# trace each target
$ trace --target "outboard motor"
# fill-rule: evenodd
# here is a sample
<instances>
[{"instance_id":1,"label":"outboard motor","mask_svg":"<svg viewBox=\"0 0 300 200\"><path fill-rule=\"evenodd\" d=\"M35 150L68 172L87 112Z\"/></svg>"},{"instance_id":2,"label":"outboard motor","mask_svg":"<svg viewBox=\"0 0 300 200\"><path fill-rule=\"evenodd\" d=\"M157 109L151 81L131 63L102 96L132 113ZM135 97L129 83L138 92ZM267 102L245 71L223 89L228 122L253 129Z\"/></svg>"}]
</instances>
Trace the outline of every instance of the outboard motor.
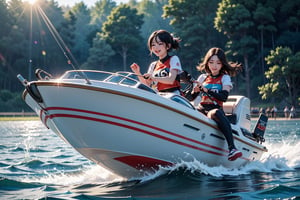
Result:
<instances>
[{"instance_id":1,"label":"outboard motor","mask_svg":"<svg viewBox=\"0 0 300 200\"><path fill-rule=\"evenodd\" d=\"M235 119L230 121L232 122L230 123L237 124L240 126L240 127L250 131L251 125L250 116L251 118L250 111L250 101L247 97L234 95L235 96L229 96L227 101L223 104L223 107L225 114L230 115L234 115L231 117Z\"/></svg>"}]
</instances>

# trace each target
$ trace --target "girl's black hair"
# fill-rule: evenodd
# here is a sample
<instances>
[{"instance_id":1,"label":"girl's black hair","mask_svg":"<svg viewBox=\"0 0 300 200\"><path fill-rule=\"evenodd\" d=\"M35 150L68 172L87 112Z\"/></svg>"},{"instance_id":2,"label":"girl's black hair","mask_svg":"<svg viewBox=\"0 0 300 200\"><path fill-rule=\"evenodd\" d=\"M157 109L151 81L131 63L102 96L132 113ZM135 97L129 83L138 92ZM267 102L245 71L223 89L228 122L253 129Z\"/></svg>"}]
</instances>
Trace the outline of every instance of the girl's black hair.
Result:
<instances>
[{"instance_id":1,"label":"girl's black hair","mask_svg":"<svg viewBox=\"0 0 300 200\"><path fill-rule=\"evenodd\" d=\"M208 63L211 57L215 55L219 58L222 64L222 67L220 71L221 74L227 74L231 76L235 76L236 74L242 70L242 65L237 63L228 62L224 51L220 48L214 47L210 49L205 56L203 61L199 66L198 64L197 69L200 71L204 71L207 73L211 74L211 72L208 66Z\"/></svg>"},{"instance_id":2,"label":"girl's black hair","mask_svg":"<svg viewBox=\"0 0 300 200\"><path fill-rule=\"evenodd\" d=\"M167 50L170 51L173 49L179 49L179 45L180 39L178 38L172 37L174 36L167 31L165 30L156 30L158 31L154 31L149 37L148 42L148 48L151 52L151 45L153 41L153 40L157 41L157 37L161 42L168 44L166 45L170 45L170 48Z\"/></svg>"}]
</instances>

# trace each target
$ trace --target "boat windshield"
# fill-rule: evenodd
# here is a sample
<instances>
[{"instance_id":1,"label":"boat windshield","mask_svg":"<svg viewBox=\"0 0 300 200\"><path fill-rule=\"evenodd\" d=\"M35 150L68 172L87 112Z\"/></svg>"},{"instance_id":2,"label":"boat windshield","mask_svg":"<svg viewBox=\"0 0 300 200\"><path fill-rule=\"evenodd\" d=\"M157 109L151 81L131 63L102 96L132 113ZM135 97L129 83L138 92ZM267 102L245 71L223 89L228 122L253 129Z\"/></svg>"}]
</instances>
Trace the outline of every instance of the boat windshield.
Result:
<instances>
[{"instance_id":1,"label":"boat windshield","mask_svg":"<svg viewBox=\"0 0 300 200\"><path fill-rule=\"evenodd\" d=\"M170 97L170 99L185 106L190 108L194 110L195 110L194 106L188 101L184 98L180 97L182 96L176 95L174 95Z\"/></svg>"},{"instance_id":2,"label":"boat windshield","mask_svg":"<svg viewBox=\"0 0 300 200\"><path fill-rule=\"evenodd\" d=\"M100 81L107 82L124 85L129 86L136 86L137 84L137 88L148 91L153 93L157 93L154 91L149 87L139 82L138 77L134 74L130 72L118 72L114 73L102 71L84 70L75 70L73 71L68 71L63 75L62 75L60 79L86 79Z\"/></svg>"},{"instance_id":3,"label":"boat windshield","mask_svg":"<svg viewBox=\"0 0 300 200\"><path fill-rule=\"evenodd\" d=\"M63 75L62 75L61 79L83 79L88 78L90 80L94 80L103 81L108 78L108 77L112 75L112 74L108 72L104 72L100 71L99 72L95 71L68 71Z\"/></svg>"}]
</instances>

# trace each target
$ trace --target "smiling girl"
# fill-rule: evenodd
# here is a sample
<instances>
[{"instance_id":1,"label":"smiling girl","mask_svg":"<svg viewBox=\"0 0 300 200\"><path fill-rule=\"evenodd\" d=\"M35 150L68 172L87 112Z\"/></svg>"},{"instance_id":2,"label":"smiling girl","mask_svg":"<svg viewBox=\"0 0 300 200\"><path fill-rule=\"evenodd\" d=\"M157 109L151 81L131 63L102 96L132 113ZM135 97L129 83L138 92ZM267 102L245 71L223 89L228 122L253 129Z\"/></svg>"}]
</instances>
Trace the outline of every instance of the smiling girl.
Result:
<instances>
[{"instance_id":1,"label":"smiling girl","mask_svg":"<svg viewBox=\"0 0 300 200\"><path fill-rule=\"evenodd\" d=\"M148 47L151 53L155 54L159 59L159 60L151 63L146 74L141 75L140 68L138 64L134 63L130 66L133 72L138 76L140 81L145 84L149 86L153 86L154 85L157 90L161 93L170 92L180 94L180 81L176 77L182 70L181 64L179 59L177 55L170 56L169 53L174 49L179 49L179 38L175 38L168 32L164 30L160 30L153 32L150 36L148 40Z\"/></svg>"},{"instance_id":2,"label":"smiling girl","mask_svg":"<svg viewBox=\"0 0 300 200\"><path fill-rule=\"evenodd\" d=\"M242 156L242 152L239 151L235 146L233 138L231 126L222 108L223 104L227 99L230 91L232 89L231 76L235 76L241 69L241 65L235 64L228 64L225 54L223 50L215 47L210 49L205 56L203 62L196 68L200 71L204 71L205 73L200 75L197 81L198 87L194 87L194 92L198 93L202 91L202 97L198 109L199 110L215 121L225 137L228 145L229 152L228 156L228 160L233 161Z\"/></svg>"}]
</instances>

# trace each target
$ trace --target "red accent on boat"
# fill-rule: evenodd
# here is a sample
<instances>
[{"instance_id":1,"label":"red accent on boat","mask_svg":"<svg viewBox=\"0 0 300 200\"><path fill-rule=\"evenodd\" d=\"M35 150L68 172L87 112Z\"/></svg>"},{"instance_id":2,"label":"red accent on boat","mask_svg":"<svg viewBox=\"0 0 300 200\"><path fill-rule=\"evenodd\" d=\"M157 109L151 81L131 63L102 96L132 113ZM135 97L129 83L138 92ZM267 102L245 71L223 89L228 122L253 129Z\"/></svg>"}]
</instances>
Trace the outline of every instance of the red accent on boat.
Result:
<instances>
[{"instance_id":1,"label":"red accent on boat","mask_svg":"<svg viewBox=\"0 0 300 200\"><path fill-rule=\"evenodd\" d=\"M42 121L42 122L46 127L46 128L50 129L47 124L48 114L47 116L45 110L41 109L40 112L39 116L41 121ZM45 114L44 119L43 118L43 114Z\"/></svg>"},{"instance_id":2,"label":"red accent on boat","mask_svg":"<svg viewBox=\"0 0 300 200\"><path fill-rule=\"evenodd\" d=\"M182 136L182 135L167 131L168 130L161 129L157 127L152 126L144 123L121 117L112 115L106 113L102 113L86 110L78 109L74 108L58 107L49 107L45 109L46 111L57 110L66 110L71 111L80 112L98 115L112 118L121 120L126 121L140 125L160 131L177 137L183 139L196 143L201 145L215 149L221 151L228 153L228 150L225 150L219 147L213 146L187 137ZM53 115L52 113L51 118L53 118L52 115ZM55 115L57 114L53 114ZM54 116L56 117L58 116Z\"/></svg>"},{"instance_id":3,"label":"red accent on boat","mask_svg":"<svg viewBox=\"0 0 300 200\"><path fill-rule=\"evenodd\" d=\"M179 141L156 133L145 130L135 127L129 125L111 121L107 120L101 119L85 116L76 115L70 114L53 114L49 115L50 120L51 119L59 117L72 118L83 119L87 120L100 122L122 127L137 131L141 133L144 133L167 141L170 142L174 143L201 151L221 156L227 156L227 155L217 152L205 149L186 143L182 142L184 141Z\"/></svg>"},{"instance_id":4,"label":"red accent on boat","mask_svg":"<svg viewBox=\"0 0 300 200\"><path fill-rule=\"evenodd\" d=\"M139 170L147 170L145 171L154 170L158 170L159 168L159 166L171 166L174 164L172 163L161 160L151 158L147 157L139 156L125 156L123 157L113 158L130 166Z\"/></svg>"}]
</instances>

